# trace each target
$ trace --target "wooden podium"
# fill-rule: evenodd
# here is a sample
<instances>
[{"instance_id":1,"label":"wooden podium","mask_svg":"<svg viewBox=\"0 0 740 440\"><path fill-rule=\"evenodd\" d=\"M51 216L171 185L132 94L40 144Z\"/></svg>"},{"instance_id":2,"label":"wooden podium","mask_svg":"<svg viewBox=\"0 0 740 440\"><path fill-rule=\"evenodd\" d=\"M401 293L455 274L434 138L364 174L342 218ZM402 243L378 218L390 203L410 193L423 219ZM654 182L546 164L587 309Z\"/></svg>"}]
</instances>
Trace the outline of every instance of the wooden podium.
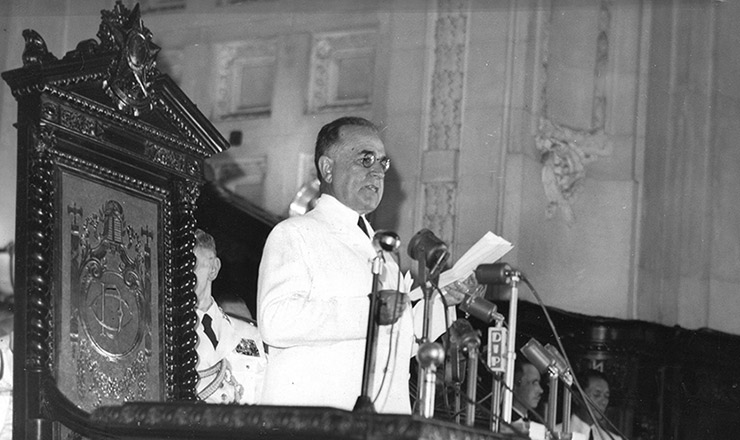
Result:
<instances>
[{"instance_id":1,"label":"wooden podium","mask_svg":"<svg viewBox=\"0 0 740 440\"><path fill-rule=\"evenodd\" d=\"M469 440L518 439L523 437L506 434L499 434L433 419L424 419L416 416L357 413L332 408L310 407L296 407L183 404L158 404L134 403L116 407L99 408L92 415L92 421L98 426L108 426L107 435L116 434L114 438L138 439L181 438L204 439L280 439L313 440L318 439L437 440Z\"/></svg>"}]
</instances>

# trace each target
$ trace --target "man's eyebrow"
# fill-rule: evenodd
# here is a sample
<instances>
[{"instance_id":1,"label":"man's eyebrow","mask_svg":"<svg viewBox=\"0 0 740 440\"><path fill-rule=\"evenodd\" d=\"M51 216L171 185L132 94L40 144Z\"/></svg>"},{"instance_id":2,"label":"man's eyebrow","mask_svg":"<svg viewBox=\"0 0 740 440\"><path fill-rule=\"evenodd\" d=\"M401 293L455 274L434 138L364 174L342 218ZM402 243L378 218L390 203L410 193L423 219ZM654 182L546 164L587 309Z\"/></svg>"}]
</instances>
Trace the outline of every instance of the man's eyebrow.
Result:
<instances>
[{"instance_id":1,"label":"man's eyebrow","mask_svg":"<svg viewBox=\"0 0 740 440\"><path fill-rule=\"evenodd\" d=\"M388 157L387 155L379 156L378 155L375 151L369 150L362 150L358 152L358 156L364 156L369 154L374 155L379 159L387 158Z\"/></svg>"}]
</instances>

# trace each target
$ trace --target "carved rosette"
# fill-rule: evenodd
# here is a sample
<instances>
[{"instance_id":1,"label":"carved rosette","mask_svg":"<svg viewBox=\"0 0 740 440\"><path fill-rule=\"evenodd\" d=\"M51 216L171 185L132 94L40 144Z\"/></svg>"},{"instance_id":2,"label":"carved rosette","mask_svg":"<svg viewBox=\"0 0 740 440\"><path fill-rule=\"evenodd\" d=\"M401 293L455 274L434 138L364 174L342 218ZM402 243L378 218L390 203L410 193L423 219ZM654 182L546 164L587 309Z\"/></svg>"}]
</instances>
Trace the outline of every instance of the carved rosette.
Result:
<instances>
[{"instance_id":1,"label":"carved rosette","mask_svg":"<svg viewBox=\"0 0 740 440\"><path fill-rule=\"evenodd\" d=\"M196 279L194 272L196 261L193 251L195 244L194 232L195 228L194 208L199 192L198 186L192 182L179 181L175 183L175 224L179 227L174 233L175 272L174 276L176 289L174 306L175 314L175 345L180 348L179 357L176 361L177 367L176 373L175 398L181 400L195 400L198 377L196 370L197 356L195 349L197 341L197 335L195 329L197 318L195 311L197 300L194 289L196 284Z\"/></svg>"},{"instance_id":2,"label":"carved rosette","mask_svg":"<svg viewBox=\"0 0 740 440\"><path fill-rule=\"evenodd\" d=\"M612 148L611 140L601 130L594 132L580 131L558 125L542 117L535 141L536 146L541 156L542 166L542 182L548 202L546 213L548 218L553 218L559 208L566 222L570 224L575 220L570 203L579 189L585 176L585 165L596 160L599 156L607 156L611 154Z\"/></svg>"}]
</instances>

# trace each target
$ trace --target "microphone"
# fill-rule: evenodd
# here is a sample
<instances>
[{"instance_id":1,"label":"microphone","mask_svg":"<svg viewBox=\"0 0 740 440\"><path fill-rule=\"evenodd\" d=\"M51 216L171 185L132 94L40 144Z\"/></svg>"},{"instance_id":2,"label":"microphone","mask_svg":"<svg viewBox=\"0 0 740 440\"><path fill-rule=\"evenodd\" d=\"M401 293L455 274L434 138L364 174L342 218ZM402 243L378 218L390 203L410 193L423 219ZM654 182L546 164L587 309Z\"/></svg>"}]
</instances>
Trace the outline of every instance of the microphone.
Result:
<instances>
[{"instance_id":1,"label":"microphone","mask_svg":"<svg viewBox=\"0 0 740 440\"><path fill-rule=\"evenodd\" d=\"M478 295L466 295L466 298L459 305L459 309L465 313L474 317L486 323L489 323L495 320L500 321L505 320L504 316L497 312L497 306L491 302Z\"/></svg>"},{"instance_id":2,"label":"microphone","mask_svg":"<svg viewBox=\"0 0 740 440\"><path fill-rule=\"evenodd\" d=\"M380 249L384 251L390 252L394 252L398 250L401 244L401 241L398 235L394 232L386 230L378 230L374 235L373 240L373 244L376 249Z\"/></svg>"},{"instance_id":3,"label":"microphone","mask_svg":"<svg viewBox=\"0 0 740 440\"><path fill-rule=\"evenodd\" d=\"M531 338L520 350L525 357L530 361L541 374L548 372L552 368L556 367L556 362L552 357L551 353L545 349L540 342L533 338Z\"/></svg>"},{"instance_id":4,"label":"microphone","mask_svg":"<svg viewBox=\"0 0 740 440\"><path fill-rule=\"evenodd\" d=\"M430 271L429 278L435 278L439 271L442 269L450 254L445 243L435 236L433 232L425 228L416 233L409 242L408 251L409 256L416 261L423 262Z\"/></svg>"},{"instance_id":5,"label":"microphone","mask_svg":"<svg viewBox=\"0 0 740 440\"><path fill-rule=\"evenodd\" d=\"M447 349L449 364L451 371L452 381L458 383L464 381L465 377L465 359L461 355L465 352L477 349L481 342L479 332L475 330L467 320L462 318L454 321L448 329L449 345Z\"/></svg>"},{"instance_id":6,"label":"microphone","mask_svg":"<svg viewBox=\"0 0 740 440\"><path fill-rule=\"evenodd\" d=\"M560 373L560 377L568 386L572 385L573 381L573 377L570 369L566 360L563 355L559 352L557 348L552 345L548 343L544 347L550 354L554 361L555 366Z\"/></svg>"},{"instance_id":7,"label":"microphone","mask_svg":"<svg viewBox=\"0 0 740 440\"><path fill-rule=\"evenodd\" d=\"M476 278L480 284L485 284L502 285L509 284L511 276L518 272L506 263L494 263L492 264L480 264L475 270L475 274Z\"/></svg>"},{"instance_id":8,"label":"microphone","mask_svg":"<svg viewBox=\"0 0 740 440\"><path fill-rule=\"evenodd\" d=\"M569 386L573 383L573 378L567 362L560 352L555 347L550 344L543 346L540 342L532 337L521 349L522 354L542 373L550 373L558 376Z\"/></svg>"}]
</instances>

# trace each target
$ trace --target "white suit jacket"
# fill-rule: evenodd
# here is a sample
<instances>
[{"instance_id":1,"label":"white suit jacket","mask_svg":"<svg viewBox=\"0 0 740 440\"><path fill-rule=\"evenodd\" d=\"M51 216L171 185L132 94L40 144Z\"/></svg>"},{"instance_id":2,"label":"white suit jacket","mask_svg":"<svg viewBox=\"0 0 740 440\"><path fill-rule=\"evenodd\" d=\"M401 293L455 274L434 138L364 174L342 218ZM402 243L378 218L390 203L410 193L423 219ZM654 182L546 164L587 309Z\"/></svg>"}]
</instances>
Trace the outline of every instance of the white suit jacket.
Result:
<instances>
[{"instance_id":1,"label":"white suit jacket","mask_svg":"<svg viewBox=\"0 0 740 440\"><path fill-rule=\"evenodd\" d=\"M314 209L302 216L286 219L275 227L267 239L259 271L258 292L258 321L263 340L269 347L270 357L263 390L262 404L309 406L328 406L351 410L361 393L370 292L372 288L372 261L377 255L371 240L357 226L358 214L331 196L321 195ZM377 412L407 414L411 412L409 393L409 361L415 350L414 323L420 332L423 316L423 301L412 311L410 307L393 326L381 326L378 333L376 364L371 398ZM398 282L399 267L390 255L386 255L386 263L380 277L383 289L397 289L407 292L411 282L407 276ZM429 336L432 340L444 330L444 317L441 302L437 299L437 310L442 309L431 321L435 331Z\"/></svg>"}]
</instances>

